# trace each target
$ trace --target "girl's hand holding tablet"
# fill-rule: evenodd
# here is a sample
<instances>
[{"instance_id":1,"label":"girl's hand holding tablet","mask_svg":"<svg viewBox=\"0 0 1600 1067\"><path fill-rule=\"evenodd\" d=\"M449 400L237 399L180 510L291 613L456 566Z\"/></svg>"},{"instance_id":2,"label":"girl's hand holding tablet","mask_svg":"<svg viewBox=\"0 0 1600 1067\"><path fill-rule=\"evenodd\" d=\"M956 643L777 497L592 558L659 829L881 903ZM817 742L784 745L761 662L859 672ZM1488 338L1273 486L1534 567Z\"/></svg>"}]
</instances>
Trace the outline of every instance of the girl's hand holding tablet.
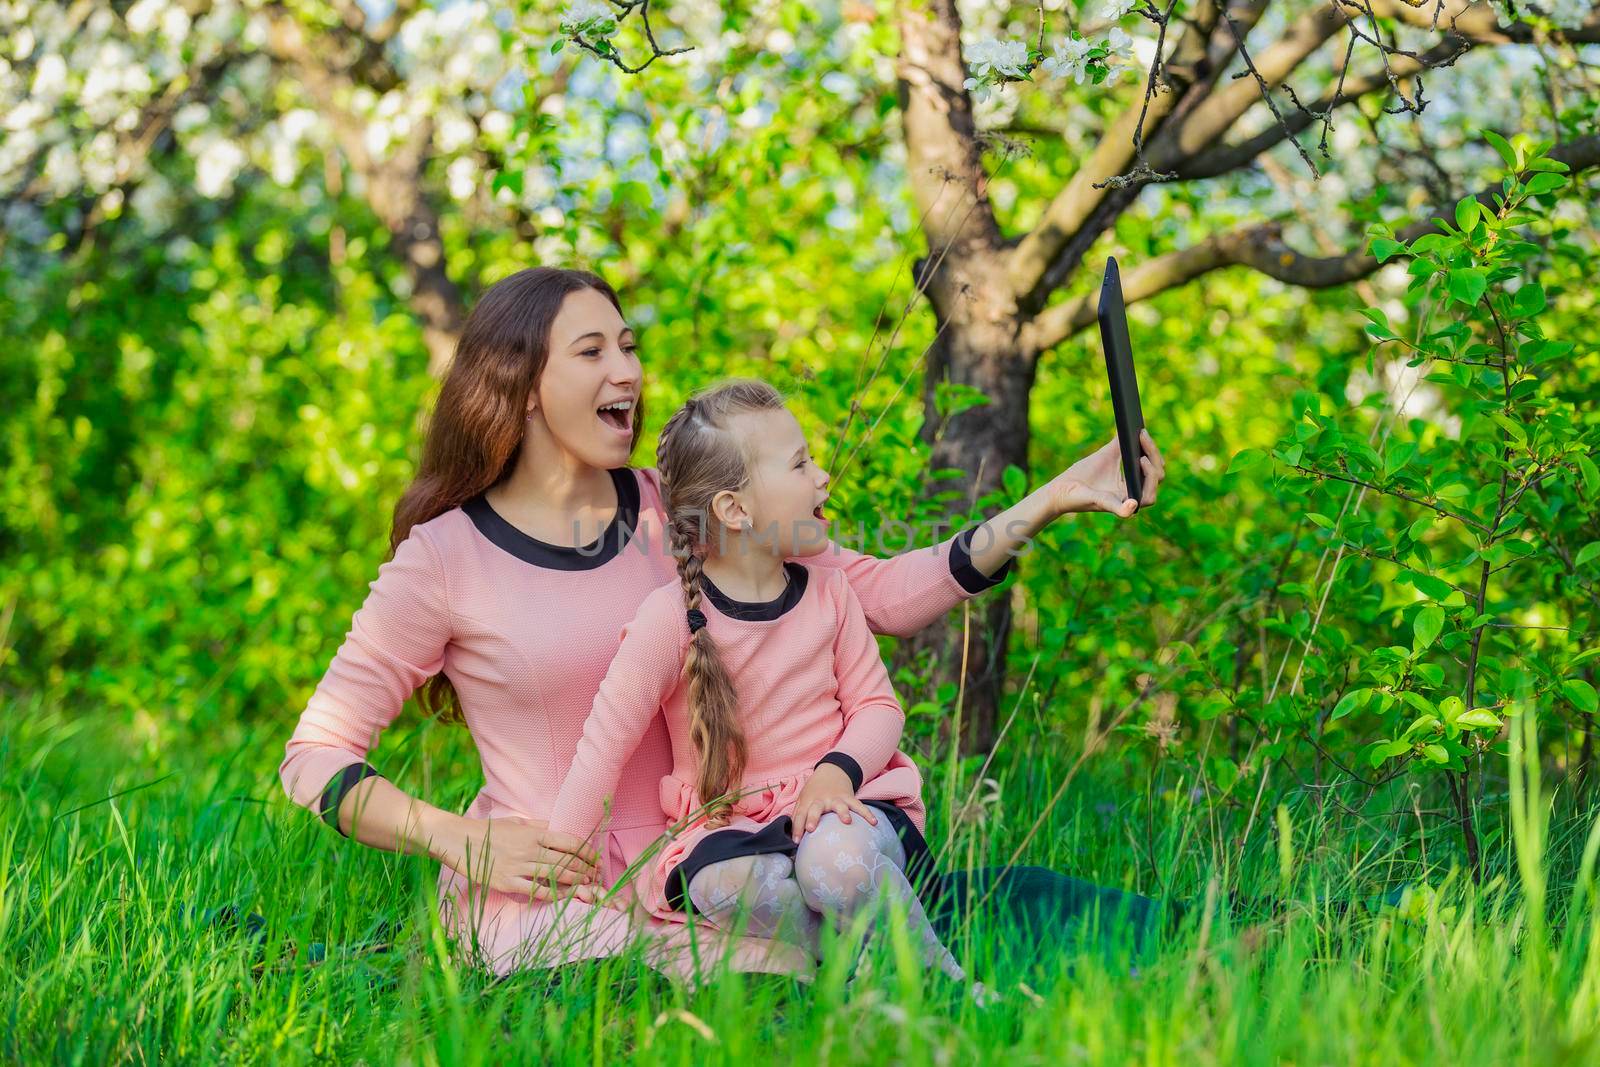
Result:
<instances>
[{"instance_id":1,"label":"girl's hand holding tablet","mask_svg":"<svg viewBox=\"0 0 1600 1067\"><path fill-rule=\"evenodd\" d=\"M1047 487L1057 514L1102 511L1128 518L1141 508L1148 508L1156 502L1160 484L1165 475L1165 460L1147 430L1140 430L1141 455L1140 464L1143 477L1142 498L1136 502L1128 497L1118 441L1115 435L1103 446L1056 476Z\"/></svg>"}]
</instances>

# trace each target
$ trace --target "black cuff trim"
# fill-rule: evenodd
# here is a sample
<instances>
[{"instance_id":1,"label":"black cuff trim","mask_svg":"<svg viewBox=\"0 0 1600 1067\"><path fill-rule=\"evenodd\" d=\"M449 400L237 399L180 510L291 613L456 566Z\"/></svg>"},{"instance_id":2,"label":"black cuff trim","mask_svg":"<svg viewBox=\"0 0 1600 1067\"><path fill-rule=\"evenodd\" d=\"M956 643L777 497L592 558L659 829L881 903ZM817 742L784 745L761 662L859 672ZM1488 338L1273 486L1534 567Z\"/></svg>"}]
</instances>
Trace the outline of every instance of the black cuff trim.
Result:
<instances>
[{"instance_id":1,"label":"black cuff trim","mask_svg":"<svg viewBox=\"0 0 1600 1067\"><path fill-rule=\"evenodd\" d=\"M813 768L818 768L824 764L831 764L838 767L846 773L850 780L854 791L859 791L864 781L864 774L859 762L847 754L839 751L830 751L821 758Z\"/></svg>"},{"instance_id":2,"label":"black cuff trim","mask_svg":"<svg viewBox=\"0 0 1600 1067\"><path fill-rule=\"evenodd\" d=\"M950 566L952 574L967 593L975 595L1003 583L1014 569L1015 556L1008 556L1005 562L993 576L985 575L973 565L970 552L970 542L978 527L974 526L962 531L953 540L950 555Z\"/></svg>"},{"instance_id":3,"label":"black cuff trim","mask_svg":"<svg viewBox=\"0 0 1600 1067\"><path fill-rule=\"evenodd\" d=\"M356 784L368 777L383 777L380 773L369 764L363 762L346 766L331 780L322 793L319 806L319 812L322 819L342 835L347 836L339 825L338 812L343 799Z\"/></svg>"}]
</instances>

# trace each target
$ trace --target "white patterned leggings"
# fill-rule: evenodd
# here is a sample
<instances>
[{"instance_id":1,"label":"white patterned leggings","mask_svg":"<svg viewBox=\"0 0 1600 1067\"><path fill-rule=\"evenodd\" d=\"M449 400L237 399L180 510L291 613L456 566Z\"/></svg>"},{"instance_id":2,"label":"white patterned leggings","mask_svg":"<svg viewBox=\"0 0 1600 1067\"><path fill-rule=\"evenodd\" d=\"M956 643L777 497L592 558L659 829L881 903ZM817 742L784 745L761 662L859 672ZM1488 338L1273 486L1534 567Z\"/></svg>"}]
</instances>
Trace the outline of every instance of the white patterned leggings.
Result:
<instances>
[{"instance_id":1,"label":"white patterned leggings","mask_svg":"<svg viewBox=\"0 0 1600 1067\"><path fill-rule=\"evenodd\" d=\"M893 826L881 813L875 827L858 814L846 825L834 813L825 813L815 830L804 835L793 858L784 854L742 856L706 865L689 881L688 894L698 913L718 929L733 929L742 916L748 935L787 940L820 957L820 926L825 916L839 930L882 894L900 905L924 963L936 966L953 979L964 979L964 971L938 938L904 872L907 858Z\"/></svg>"}]
</instances>

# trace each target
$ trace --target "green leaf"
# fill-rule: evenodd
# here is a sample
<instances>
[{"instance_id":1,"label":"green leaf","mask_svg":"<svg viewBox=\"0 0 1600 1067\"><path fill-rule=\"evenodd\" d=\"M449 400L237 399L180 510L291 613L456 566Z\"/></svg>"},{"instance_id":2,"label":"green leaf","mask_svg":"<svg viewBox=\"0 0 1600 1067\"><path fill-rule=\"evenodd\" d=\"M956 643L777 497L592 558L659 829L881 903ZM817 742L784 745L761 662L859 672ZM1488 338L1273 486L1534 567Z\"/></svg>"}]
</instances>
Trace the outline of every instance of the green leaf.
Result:
<instances>
[{"instance_id":1,"label":"green leaf","mask_svg":"<svg viewBox=\"0 0 1600 1067\"><path fill-rule=\"evenodd\" d=\"M1356 689L1348 692L1338 701L1329 717L1329 721L1337 720L1358 710L1365 705L1372 691L1368 689Z\"/></svg>"},{"instance_id":2,"label":"green leaf","mask_svg":"<svg viewBox=\"0 0 1600 1067\"><path fill-rule=\"evenodd\" d=\"M1560 683L1560 692L1577 708L1585 713L1594 714L1600 707L1600 696L1593 685L1583 679L1568 679Z\"/></svg>"},{"instance_id":3,"label":"green leaf","mask_svg":"<svg viewBox=\"0 0 1600 1067\"><path fill-rule=\"evenodd\" d=\"M1385 238L1376 238L1371 242L1370 251L1380 263L1384 263L1390 258L1405 251L1404 243Z\"/></svg>"},{"instance_id":4,"label":"green leaf","mask_svg":"<svg viewBox=\"0 0 1600 1067\"><path fill-rule=\"evenodd\" d=\"M1312 523L1325 529L1332 529L1334 525L1334 520L1324 514L1313 512L1309 512L1306 516Z\"/></svg>"},{"instance_id":5,"label":"green leaf","mask_svg":"<svg viewBox=\"0 0 1600 1067\"><path fill-rule=\"evenodd\" d=\"M1591 494L1600 493L1600 469L1589 456L1580 453L1575 458L1584 478L1585 486Z\"/></svg>"},{"instance_id":6,"label":"green leaf","mask_svg":"<svg viewBox=\"0 0 1600 1067\"><path fill-rule=\"evenodd\" d=\"M1499 134L1491 130L1483 130L1484 137L1500 156L1507 167L1514 170L1520 169L1516 152L1508 142Z\"/></svg>"},{"instance_id":7,"label":"green leaf","mask_svg":"<svg viewBox=\"0 0 1600 1067\"><path fill-rule=\"evenodd\" d=\"M1475 196L1469 196L1461 199L1457 204L1455 210L1456 225L1463 231L1470 231L1480 218L1479 210L1480 206Z\"/></svg>"},{"instance_id":8,"label":"green leaf","mask_svg":"<svg viewBox=\"0 0 1600 1067\"><path fill-rule=\"evenodd\" d=\"M1451 296L1458 301L1467 305L1473 305L1480 299L1487 287L1487 277L1483 271L1475 268L1457 268L1449 271L1447 277L1447 286Z\"/></svg>"},{"instance_id":9,"label":"green leaf","mask_svg":"<svg viewBox=\"0 0 1600 1067\"><path fill-rule=\"evenodd\" d=\"M1536 173L1527 183L1525 188L1529 196L1547 194L1568 185L1568 179L1558 174L1548 173Z\"/></svg>"},{"instance_id":10,"label":"green leaf","mask_svg":"<svg viewBox=\"0 0 1600 1067\"><path fill-rule=\"evenodd\" d=\"M1397 694L1401 701L1425 717L1433 717L1437 710L1433 703L1420 693L1412 690L1405 690Z\"/></svg>"},{"instance_id":11,"label":"green leaf","mask_svg":"<svg viewBox=\"0 0 1600 1067\"><path fill-rule=\"evenodd\" d=\"M1493 412L1489 415L1494 422L1507 432L1517 445L1525 447L1527 443L1527 436L1523 427L1513 420L1500 412Z\"/></svg>"},{"instance_id":12,"label":"green leaf","mask_svg":"<svg viewBox=\"0 0 1600 1067\"><path fill-rule=\"evenodd\" d=\"M1297 466L1302 458L1304 450L1302 444L1295 444L1284 449L1272 451L1273 456L1289 466Z\"/></svg>"},{"instance_id":13,"label":"green leaf","mask_svg":"<svg viewBox=\"0 0 1600 1067\"><path fill-rule=\"evenodd\" d=\"M1411 747L1405 740L1380 741L1368 749L1368 760L1371 766L1376 768L1389 759L1407 752Z\"/></svg>"},{"instance_id":14,"label":"green leaf","mask_svg":"<svg viewBox=\"0 0 1600 1067\"><path fill-rule=\"evenodd\" d=\"M1264 462L1268 457L1262 449L1247 448L1236 454L1232 459L1226 473L1231 474L1254 468Z\"/></svg>"},{"instance_id":15,"label":"green leaf","mask_svg":"<svg viewBox=\"0 0 1600 1067\"><path fill-rule=\"evenodd\" d=\"M1423 746L1422 753L1425 758L1436 764L1444 764L1449 762L1449 754L1443 746L1437 743L1431 743Z\"/></svg>"},{"instance_id":16,"label":"green leaf","mask_svg":"<svg viewBox=\"0 0 1600 1067\"><path fill-rule=\"evenodd\" d=\"M1385 312L1381 308L1367 307L1362 310L1362 315L1369 320L1369 324L1364 328L1371 338L1377 341L1393 339L1397 336L1390 325Z\"/></svg>"},{"instance_id":17,"label":"green leaf","mask_svg":"<svg viewBox=\"0 0 1600 1067\"><path fill-rule=\"evenodd\" d=\"M1516 292L1513 297L1513 313L1520 317L1531 317L1544 310L1547 302L1543 287L1533 282L1526 282Z\"/></svg>"},{"instance_id":18,"label":"green leaf","mask_svg":"<svg viewBox=\"0 0 1600 1067\"><path fill-rule=\"evenodd\" d=\"M1491 728L1498 729L1501 725L1501 720L1493 712L1486 708L1476 708L1461 714L1456 721L1459 726L1470 728Z\"/></svg>"},{"instance_id":19,"label":"green leaf","mask_svg":"<svg viewBox=\"0 0 1600 1067\"><path fill-rule=\"evenodd\" d=\"M1019 467L1013 464L1009 464L1003 469L1002 484L1006 492L1013 500L1019 499L1025 495L1027 477L1025 472Z\"/></svg>"},{"instance_id":20,"label":"green leaf","mask_svg":"<svg viewBox=\"0 0 1600 1067\"><path fill-rule=\"evenodd\" d=\"M1443 627L1444 617L1443 609L1435 604L1429 604L1419 611L1413 621L1413 651L1419 652L1431 646L1437 638Z\"/></svg>"},{"instance_id":21,"label":"green leaf","mask_svg":"<svg viewBox=\"0 0 1600 1067\"><path fill-rule=\"evenodd\" d=\"M1400 576L1404 579L1409 581L1421 592L1435 599L1444 599L1454 592L1454 587L1444 580L1429 575L1411 571L1406 571Z\"/></svg>"},{"instance_id":22,"label":"green leaf","mask_svg":"<svg viewBox=\"0 0 1600 1067\"><path fill-rule=\"evenodd\" d=\"M1574 567L1581 567L1600 555L1600 541L1588 543L1574 556Z\"/></svg>"},{"instance_id":23,"label":"green leaf","mask_svg":"<svg viewBox=\"0 0 1600 1067\"><path fill-rule=\"evenodd\" d=\"M1420 540L1421 538L1433 524L1433 520L1432 516L1424 516L1414 521L1409 528L1408 533L1412 540Z\"/></svg>"}]
</instances>

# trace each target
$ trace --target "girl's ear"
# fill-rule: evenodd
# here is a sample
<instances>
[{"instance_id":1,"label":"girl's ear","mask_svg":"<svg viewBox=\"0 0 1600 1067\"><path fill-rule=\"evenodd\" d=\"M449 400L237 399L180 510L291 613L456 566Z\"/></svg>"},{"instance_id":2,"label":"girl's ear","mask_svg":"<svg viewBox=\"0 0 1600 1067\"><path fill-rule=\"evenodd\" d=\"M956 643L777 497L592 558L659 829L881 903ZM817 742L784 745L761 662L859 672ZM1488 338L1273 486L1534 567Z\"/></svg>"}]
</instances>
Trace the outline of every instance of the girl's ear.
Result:
<instances>
[{"instance_id":1,"label":"girl's ear","mask_svg":"<svg viewBox=\"0 0 1600 1067\"><path fill-rule=\"evenodd\" d=\"M715 531L742 531L752 519L735 491L723 490L715 494L711 502L711 524Z\"/></svg>"}]
</instances>

